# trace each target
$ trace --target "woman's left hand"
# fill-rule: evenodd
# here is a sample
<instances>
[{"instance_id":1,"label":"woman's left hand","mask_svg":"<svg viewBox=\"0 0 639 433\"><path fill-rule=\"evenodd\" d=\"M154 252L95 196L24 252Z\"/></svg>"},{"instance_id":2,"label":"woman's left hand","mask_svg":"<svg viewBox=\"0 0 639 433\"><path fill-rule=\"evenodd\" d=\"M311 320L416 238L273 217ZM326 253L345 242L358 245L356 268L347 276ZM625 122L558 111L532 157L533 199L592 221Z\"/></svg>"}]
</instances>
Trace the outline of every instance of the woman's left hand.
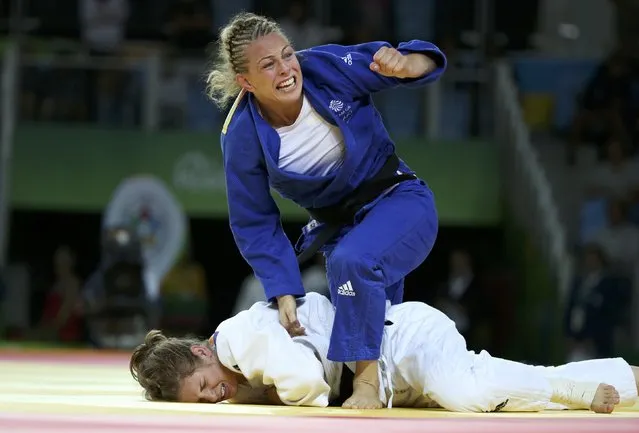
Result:
<instances>
[{"instance_id":1,"label":"woman's left hand","mask_svg":"<svg viewBox=\"0 0 639 433\"><path fill-rule=\"evenodd\" d=\"M402 54L397 49L390 47L382 47L377 51L373 57L373 61L370 65L370 69L383 75L388 77L405 78L417 78L422 76L435 69L436 65L434 61L425 55L417 53L413 53L406 55Z\"/></svg>"},{"instance_id":2,"label":"woman's left hand","mask_svg":"<svg viewBox=\"0 0 639 433\"><path fill-rule=\"evenodd\" d=\"M291 337L300 336L305 335L305 328L302 326L297 318L297 304L294 296L290 295L277 296L280 323L287 331Z\"/></svg>"}]
</instances>

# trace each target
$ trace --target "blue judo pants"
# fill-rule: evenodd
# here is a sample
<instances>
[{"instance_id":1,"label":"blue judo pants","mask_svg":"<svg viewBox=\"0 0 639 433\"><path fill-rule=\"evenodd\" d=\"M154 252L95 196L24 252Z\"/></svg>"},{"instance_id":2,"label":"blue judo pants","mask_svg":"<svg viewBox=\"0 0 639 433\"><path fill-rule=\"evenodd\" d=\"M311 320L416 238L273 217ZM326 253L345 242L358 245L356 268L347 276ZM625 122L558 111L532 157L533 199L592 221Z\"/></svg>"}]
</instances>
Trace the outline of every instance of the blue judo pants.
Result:
<instances>
[{"instance_id":1,"label":"blue judo pants","mask_svg":"<svg viewBox=\"0 0 639 433\"><path fill-rule=\"evenodd\" d=\"M386 301L396 304L403 301L404 278L425 260L434 245L438 230L438 219L432 191L420 180L402 182L366 212L363 218L345 232L340 234L340 238L323 248L326 259L327 274L332 301L336 309L328 355L329 360L339 362L349 362L379 359L385 319Z\"/></svg>"}]
</instances>

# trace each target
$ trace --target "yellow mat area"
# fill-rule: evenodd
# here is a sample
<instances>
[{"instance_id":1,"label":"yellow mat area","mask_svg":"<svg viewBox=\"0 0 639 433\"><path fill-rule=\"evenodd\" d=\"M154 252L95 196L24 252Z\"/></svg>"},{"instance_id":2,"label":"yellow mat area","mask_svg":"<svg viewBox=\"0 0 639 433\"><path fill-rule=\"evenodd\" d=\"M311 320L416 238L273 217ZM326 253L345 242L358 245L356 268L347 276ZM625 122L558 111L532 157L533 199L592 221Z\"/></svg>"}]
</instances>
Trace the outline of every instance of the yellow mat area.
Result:
<instances>
[{"instance_id":1,"label":"yellow mat area","mask_svg":"<svg viewBox=\"0 0 639 433\"><path fill-rule=\"evenodd\" d=\"M296 416L417 418L505 417L598 417L605 416L635 418L639 421L639 403L632 408L619 408L611 415L600 415L585 411L550 411L532 414L513 413L481 414L461 414L438 410L406 409L395 408L372 411L356 411L333 408L322 409L220 404L216 405L160 403L149 402L144 399L140 389L130 376L126 364L112 365L94 365L0 361L0 412L32 414L119 414L123 415L202 414L225 416Z\"/></svg>"}]
</instances>

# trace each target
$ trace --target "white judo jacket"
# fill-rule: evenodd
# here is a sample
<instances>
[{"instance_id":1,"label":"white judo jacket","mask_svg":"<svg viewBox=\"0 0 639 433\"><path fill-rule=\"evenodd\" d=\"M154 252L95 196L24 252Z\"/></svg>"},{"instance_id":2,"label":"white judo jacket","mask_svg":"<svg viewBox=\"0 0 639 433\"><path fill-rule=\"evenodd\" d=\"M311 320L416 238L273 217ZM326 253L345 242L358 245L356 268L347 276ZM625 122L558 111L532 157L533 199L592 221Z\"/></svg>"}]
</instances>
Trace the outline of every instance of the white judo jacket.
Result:
<instances>
[{"instance_id":1,"label":"white judo jacket","mask_svg":"<svg viewBox=\"0 0 639 433\"><path fill-rule=\"evenodd\" d=\"M328 348L335 314L334 307L326 297L316 293L307 293L305 297L298 299L297 318L306 330L306 336L291 338L279 321L279 314L276 305L265 302L257 302L250 309L243 311L221 323L210 339L222 364L233 371L241 374L248 380L248 385L240 386L237 395L228 403L259 404L277 404L269 393L275 391L283 404L297 406L326 407L339 396L343 367L355 372L355 363L339 363L327 359ZM439 326L454 327L454 323L439 312L423 304L407 303L391 307L388 301L387 306L387 318L396 325L385 327L380 362L379 378L380 382L379 398L388 407L438 407L437 403L424 394L422 386L413 386L419 383L419 378L410 379L411 374L420 368L418 360L411 353L413 347L422 348L418 341L429 337L419 329L424 326L423 313Z\"/></svg>"},{"instance_id":2,"label":"white judo jacket","mask_svg":"<svg viewBox=\"0 0 639 433\"><path fill-rule=\"evenodd\" d=\"M343 364L331 361L326 358L335 309L326 297L310 292L306 297L298 299L298 319L306 329L306 336L291 338L279 321L277 306L266 302L260 302L221 323L209 341L214 345L221 363L226 367L244 376L250 385L241 385L236 396L229 403L261 404L273 403L267 393L274 388L279 398L284 405L301 406L328 407L330 400L338 397Z\"/></svg>"}]
</instances>

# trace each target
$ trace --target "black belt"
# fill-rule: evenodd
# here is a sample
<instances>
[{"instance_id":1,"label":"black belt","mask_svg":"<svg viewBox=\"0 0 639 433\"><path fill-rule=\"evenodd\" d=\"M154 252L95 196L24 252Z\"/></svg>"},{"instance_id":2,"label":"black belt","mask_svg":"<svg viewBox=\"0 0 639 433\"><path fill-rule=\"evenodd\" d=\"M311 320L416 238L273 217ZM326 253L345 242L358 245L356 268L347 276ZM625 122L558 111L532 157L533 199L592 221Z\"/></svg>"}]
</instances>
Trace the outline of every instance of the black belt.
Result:
<instances>
[{"instance_id":1,"label":"black belt","mask_svg":"<svg viewBox=\"0 0 639 433\"><path fill-rule=\"evenodd\" d=\"M417 179L414 174L396 174L399 167L399 159L396 154L392 154L387 160L384 165L373 178L364 182L338 204L321 208L311 208L307 209L311 217L324 225L311 244L297 256L298 263L302 264L311 258L345 226L353 222L356 214L362 207L371 202L387 189L403 181Z\"/></svg>"}]
</instances>

